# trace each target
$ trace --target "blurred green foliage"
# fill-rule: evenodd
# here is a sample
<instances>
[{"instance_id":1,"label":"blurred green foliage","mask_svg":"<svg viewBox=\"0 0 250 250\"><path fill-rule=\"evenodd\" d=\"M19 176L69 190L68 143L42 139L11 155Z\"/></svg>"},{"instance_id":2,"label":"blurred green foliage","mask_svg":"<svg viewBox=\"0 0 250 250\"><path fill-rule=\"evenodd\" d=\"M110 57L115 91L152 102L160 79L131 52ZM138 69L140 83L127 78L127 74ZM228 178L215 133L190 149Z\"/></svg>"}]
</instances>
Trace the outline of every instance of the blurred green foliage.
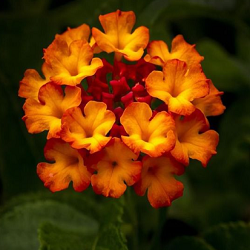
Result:
<instances>
[{"instance_id":1,"label":"blurred green foliage","mask_svg":"<svg viewBox=\"0 0 250 250\"><path fill-rule=\"evenodd\" d=\"M188 249L202 250L221 249L250 249L249 240L249 224L243 222L234 224L229 224L238 220L248 222L250 219L250 110L250 0L146 0L142 1L128 0L108 0L104 1L72 0L3 0L0 6L0 82L1 86L0 97L0 200L1 204L0 225L0 248L4 250L21 249L38 249L39 245L41 250L78 249L114 250L121 249L138 249L158 249L181 250L183 245ZM206 58L202 64L205 73L224 94L222 98L227 108L223 116L210 118L211 127L219 132L221 138L216 154L205 169L197 162L193 161L186 171L185 175L179 178L185 183L184 197L174 202L168 210L168 216L164 209L154 210L148 203L146 197L138 197L131 191L124 199L114 200L97 197L90 191L78 194L71 190L57 194L52 194L45 190L42 183L36 175L36 164L43 160L43 149L45 142L45 134L29 135L21 118L23 114L22 108L23 100L16 95L24 72L28 68L33 68L39 71L42 63L42 49L47 47L54 38L55 34L63 32L67 27L76 27L84 22L92 26L100 27L97 16L117 10L133 10L137 17L137 26L142 25L149 27L151 39L165 40L169 45L176 34L183 34L187 42L197 44L197 50ZM233 242L229 244L231 237L240 244L235 246ZM220 223L228 223L221 226L214 226ZM128 239L127 244L123 235Z\"/></svg>"},{"instance_id":2,"label":"blurred green foliage","mask_svg":"<svg viewBox=\"0 0 250 250\"><path fill-rule=\"evenodd\" d=\"M250 244L250 240L249 236L250 232L250 223L246 224L241 222L233 222L235 223L221 224L210 229L202 233L201 237L187 236L180 237L173 240L166 248L166 250L186 250L188 245L188 249L197 250L217 250L221 249L226 250L233 250L235 249L240 250L249 249Z\"/></svg>"}]
</instances>

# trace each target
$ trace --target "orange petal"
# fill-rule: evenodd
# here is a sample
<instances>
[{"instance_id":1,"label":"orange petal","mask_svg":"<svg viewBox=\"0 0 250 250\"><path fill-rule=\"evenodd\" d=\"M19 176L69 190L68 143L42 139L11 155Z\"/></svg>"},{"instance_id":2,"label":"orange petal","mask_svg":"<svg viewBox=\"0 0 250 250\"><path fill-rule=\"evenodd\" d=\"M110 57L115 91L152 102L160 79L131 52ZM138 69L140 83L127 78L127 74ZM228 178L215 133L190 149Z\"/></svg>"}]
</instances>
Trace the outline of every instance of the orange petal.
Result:
<instances>
[{"instance_id":1,"label":"orange petal","mask_svg":"<svg viewBox=\"0 0 250 250\"><path fill-rule=\"evenodd\" d=\"M149 39L149 32L147 28L142 26L138 28L132 33L131 32L136 20L135 15L133 11L124 12L117 10L118 11L104 15L100 15L99 19L103 28L105 33L102 32L96 28L92 28L92 34L97 44L102 50L108 52L106 53L116 52L116 54L124 55L125 58L130 61L136 61L140 59L148 43Z\"/></svg>"},{"instance_id":2,"label":"orange petal","mask_svg":"<svg viewBox=\"0 0 250 250\"><path fill-rule=\"evenodd\" d=\"M219 91L218 90L213 84L211 80L209 82L210 87L210 91L208 95L202 98L195 99L192 103L199 109L203 112L205 116L216 116L222 114L226 108L223 104L220 96L224 93Z\"/></svg>"},{"instance_id":3,"label":"orange petal","mask_svg":"<svg viewBox=\"0 0 250 250\"><path fill-rule=\"evenodd\" d=\"M60 39L65 41L69 47L73 41L80 40L82 40L86 42L88 41L90 33L90 29L88 25L84 24L83 24L76 28L70 28L68 27L67 31L62 34L58 35L56 35L56 39Z\"/></svg>"},{"instance_id":4,"label":"orange petal","mask_svg":"<svg viewBox=\"0 0 250 250\"><path fill-rule=\"evenodd\" d=\"M195 110L195 106L191 102L196 98L203 97L208 94L209 90L208 81L205 76L200 65L192 65L188 70L186 62L175 59L170 61L169 61L164 65L163 72L159 71L154 71L150 73L146 80L146 86L148 93L152 96L162 100L168 105L168 110L175 113L182 115L189 115Z\"/></svg>"},{"instance_id":5,"label":"orange petal","mask_svg":"<svg viewBox=\"0 0 250 250\"><path fill-rule=\"evenodd\" d=\"M198 52L196 51L195 46L196 45L191 45L187 43L184 39L182 35L178 35L173 39L172 44L172 50L173 51L169 52L168 47L166 43L162 41L152 41L148 46L147 50L148 54L144 57L145 61L158 65L162 66L168 61L174 59L178 59L182 61L185 61L188 66L189 67L194 64L198 64L205 58L201 56L200 56Z\"/></svg>"},{"instance_id":6,"label":"orange petal","mask_svg":"<svg viewBox=\"0 0 250 250\"><path fill-rule=\"evenodd\" d=\"M152 157L156 157L161 155L166 152L170 151L175 145L175 137L174 132L175 126L174 122L172 118L167 112L163 111L158 113L152 118L152 111L148 104L144 103L131 103L125 110L122 115L120 119L122 125L123 125L126 132L129 136L122 136L122 139L125 144L136 153L140 152L140 151L149 155Z\"/></svg>"},{"instance_id":7,"label":"orange petal","mask_svg":"<svg viewBox=\"0 0 250 250\"><path fill-rule=\"evenodd\" d=\"M96 168L97 174L93 174L91 178L91 183L95 192L98 194L101 194L107 197L119 198L125 191L127 187L126 185L131 186L140 178L141 170L141 162L137 160L138 156L130 150L127 146L123 144L119 138L114 138L110 144L103 149L103 158L97 163ZM94 157L96 155L91 155Z\"/></svg>"},{"instance_id":8,"label":"orange petal","mask_svg":"<svg viewBox=\"0 0 250 250\"><path fill-rule=\"evenodd\" d=\"M82 80L88 76L94 75L97 70L103 66L102 60L98 58L93 58L93 53L92 49L88 43L82 40L73 41L68 48L67 42L57 38L49 48L45 50L44 57L45 61L51 66L53 74L51 80L60 85L67 85L74 86L81 83Z\"/></svg>"},{"instance_id":9,"label":"orange petal","mask_svg":"<svg viewBox=\"0 0 250 250\"><path fill-rule=\"evenodd\" d=\"M41 78L41 77L37 71L33 69L27 69L24 74L24 78L20 81L20 86L18 94L21 97L26 98L30 98L38 101L38 93L40 88L48 82L50 81L51 71L51 69L48 64L44 63L42 67L42 71L45 77L45 79Z\"/></svg>"},{"instance_id":10,"label":"orange petal","mask_svg":"<svg viewBox=\"0 0 250 250\"><path fill-rule=\"evenodd\" d=\"M183 195L183 184L175 179L173 175L182 175L184 172L184 167L170 156L162 156L158 158L152 158L145 156L142 161L143 165L142 170L141 179L134 185L135 191L138 195L143 196L147 190L148 199L152 207L157 208L165 206L170 206L172 201Z\"/></svg>"},{"instance_id":11,"label":"orange petal","mask_svg":"<svg viewBox=\"0 0 250 250\"><path fill-rule=\"evenodd\" d=\"M103 52L102 51L98 46L93 36L90 38L90 42L89 43L93 50L93 53L96 54Z\"/></svg>"},{"instance_id":12,"label":"orange petal","mask_svg":"<svg viewBox=\"0 0 250 250\"><path fill-rule=\"evenodd\" d=\"M171 55L168 49L168 48L167 44L163 41L153 41L148 44L147 51L148 54L144 57L145 62L149 62L156 65L163 66L165 62L172 59L170 59Z\"/></svg>"},{"instance_id":13,"label":"orange petal","mask_svg":"<svg viewBox=\"0 0 250 250\"><path fill-rule=\"evenodd\" d=\"M74 190L80 192L84 190L89 186L90 182L91 174L88 170L84 164L83 154L79 151L70 147L70 145L66 143L59 139L52 139L47 142L44 152L45 152L45 158L49 161L55 163L49 163L43 162L38 164L37 168L37 172L40 179L44 182L44 186L49 188L53 192L59 191L68 188L70 182L72 181Z\"/></svg>"},{"instance_id":14,"label":"orange petal","mask_svg":"<svg viewBox=\"0 0 250 250\"><path fill-rule=\"evenodd\" d=\"M84 116L82 113L81 109L77 107L70 109L66 111L62 118L62 130L61 135L62 139L66 141L71 143L72 147L79 149L84 148L88 149L92 153L99 151L103 147L110 141L111 137L105 137L112 127L115 121L115 114L111 111L107 110L107 106L105 103L93 101L89 101L84 108Z\"/></svg>"},{"instance_id":15,"label":"orange petal","mask_svg":"<svg viewBox=\"0 0 250 250\"><path fill-rule=\"evenodd\" d=\"M27 99L23 107L25 114L23 118L26 124L27 129L31 133L39 133L45 130L49 130L47 137L48 140L53 137L58 138L60 137L61 123L61 118L64 112L69 108L80 105L81 99L81 92L80 88L67 86L65 89L65 97L61 87L52 83L48 83L40 88L39 94L39 98L40 102L33 99Z\"/></svg>"},{"instance_id":16,"label":"orange petal","mask_svg":"<svg viewBox=\"0 0 250 250\"><path fill-rule=\"evenodd\" d=\"M196 109L191 115L183 117L176 115L175 120L176 124L177 136L177 140L175 148L171 152L172 156L174 156L177 160L181 162L185 165L189 165L189 158L199 160L205 168L212 155L216 154L216 148L219 141L219 136L217 132L213 130L209 130L209 126L203 114L200 110Z\"/></svg>"}]
</instances>

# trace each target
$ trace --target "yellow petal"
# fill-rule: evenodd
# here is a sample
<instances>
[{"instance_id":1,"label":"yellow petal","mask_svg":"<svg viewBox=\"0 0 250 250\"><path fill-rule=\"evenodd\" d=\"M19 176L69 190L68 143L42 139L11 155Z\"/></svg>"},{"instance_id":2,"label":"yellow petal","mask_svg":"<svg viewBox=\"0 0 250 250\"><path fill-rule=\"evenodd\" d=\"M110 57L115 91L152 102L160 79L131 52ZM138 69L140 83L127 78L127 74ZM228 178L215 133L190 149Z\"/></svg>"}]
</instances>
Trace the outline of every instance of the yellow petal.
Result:
<instances>
[{"instance_id":1,"label":"yellow petal","mask_svg":"<svg viewBox=\"0 0 250 250\"><path fill-rule=\"evenodd\" d=\"M183 117L177 116L175 118L177 134L177 140L175 148L171 152L172 156L174 156L177 160L181 162L185 165L189 165L189 158L199 160L205 168L212 155L216 154L216 148L219 140L219 136L217 132L213 130L209 130L209 126L204 116L200 110L196 109L191 115Z\"/></svg>"},{"instance_id":2,"label":"yellow petal","mask_svg":"<svg viewBox=\"0 0 250 250\"><path fill-rule=\"evenodd\" d=\"M88 25L84 24L83 24L78 27L74 28L68 28L63 34L57 35L56 34L56 39L60 39L65 41L69 47L73 41L79 40L82 40L86 42L88 41L90 33L90 29Z\"/></svg>"},{"instance_id":3,"label":"yellow petal","mask_svg":"<svg viewBox=\"0 0 250 250\"><path fill-rule=\"evenodd\" d=\"M152 118L152 111L148 104L144 103L131 103L124 111L120 119L121 123L123 126L128 136L122 136L122 139L125 144L136 153L141 152L145 153L153 157L159 156L166 152L170 151L174 147L175 143L175 138L174 131L175 127L174 122L172 118L167 112L163 111L158 113Z\"/></svg>"},{"instance_id":4,"label":"yellow petal","mask_svg":"<svg viewBox=\"0 0 250 250\"><path fill-rule=\"evenodd\" d=\"M77 150L70 147L70 145L66 143L59 139L52 139L47 142L44 152L45 152L45 158L49 161L55 163L49 163L43 162L38 164L37 168L37 172L40 179L44 182L44 186L49 188L53 192L59 191L68 188L70 182L72 181L74 190L80 192L84 190L89 186L90 182L91 174L88 170L84 163L83 155Z\"/></svg>"},{"instance_id":5,"label":"yellow petal","mask_svg":"<svg viewBox=\"0 0 250 250\"><path fill-rule=\"evenodd\" d=\"M171 55L169 52L167 44L163 41L153 41L151 42L150 42L147 48L147 51L148 53L144 58L145 61L156 65L163 66L166 61L171 60Z\"/></svg>"},{"instance_id":6,"label":"yellow petal","mask_svg":"<svg viewBox=\"0 0 250 250\"><path fill-rule=\"evenodd\" d=\"M182 35L178 35L173 39L172 44L172 49L170 53L168 47L165 42L161 41L152 41L148 46L147 50L148 54L144 57L145 61L158 65L162 66L168 61L174 59L178 59L185 62L188 66L189 67L194 64L198 64L204 59L203 57L199 55L195 48L195 45L191 45L187 43L184 39Z\"/></svg>"},{"instance_id":7,"label":"yellow petal","mask_svg":"<svg viewBox=\"0 0 250 250\"><path fill-rule=\"evenodd\" d=\"M134 185L135 191L138 195L143 196L147 190L148 199L151 205L155 208L166 206L170 206L172 201L178 197L182 196L183 192L183 184L175 179L174 175L180 175L184 173L184 167L170 156L162 156L157 158L144 157L142 161L143 165L142 170L141 179Z\"/></svg>"},{"instance_id":8,"label":"yellow petal","mask_svg":"<svg viewBox=\"0 0 250 250\"><path fill-rule=\"evenodd\" d=\"M147 28L142 26L138 28L132 33L131 32L136 20L135 14L131 11L125 12L118 10L117 11L104 15L100 15L99 19L104 30L104 33L96 28L92 28L92 34L98 46L104 51L108 53L115 52L118 54L123 55L126 59L131 61L135 61L140 59L148 43L149 37L149 32Z\"/></svg>"},{"instance_id":9,"label":"yellow petal","mask_svg":"<svg viewBox=\"0 0 250 250\"><path fill-rule=\"evenodd\" d=\"M195 107L199 109L203 112L205 116L216 116L222 114L226 108L223 104L221 100L221 95L224 93L219 91L218 90L213 84L212 81L209 81L210 89L210 91L208 95L202 98L195 99L192 103L196 106Z\"/></svg>"},{"instance_id":10,"label":"yellow petal","mask_svg":"<svg viewBox=\"0 0 250 250\"><path fill-rule=\"evenodd\" d=\"M48 64L44 63L42 67L42 71L45 77L45 79L41 78L41 77L37 71L33 69L27 69L24 74L24 78L20 81L20 86L18 94L20 97L27 98L27 99L30 98L38 101L38 93L41 87L50 81L51 71L51 69Z\"/></svg>"},{"instance_id":11,"label":"yellow petal","mask_svg":"<svg viewBox=\"0 0 250 250\"><path fill-rule=\"evenodd\" d=\"M139 157L130 150L127 146L123 144L119 138L114 138L112 142L107 146L103 150L103 156L101 160L97 164L95 168L97 174L92 175L91 179L91 183L95 192L98 194L101 194L107 197L119 198L125 191L127 187L132 185L140 178L141 170L141 162L135 160ZM92 156L95 157L95 155Z\"/></svg>"},{"instance_id":12,"label":"yellow petal","mask_svg":"<svg viewBox=\"0 0 250 250\"><path fill-rule=\"evenodd\" d=\"M65 88L65 97L64 95L61 86L56 85L51 83L48 83L40 88L39 95L39 101L32 99L27 99L23 107L25 114L23 118L26 124L27 129L31 133L39 133L45 130L49 130L47 137L48 140L53 137L58 138L60 137L61 123L61 118L64 112L69 108L80 105L81 99L81 92L80 88L76 87L71 87L69 86Z\"/></svg>"},{"instance_id":13,"label":"yellow petal","mask_svg":"<svg viewBox=\"0 0 250 250\"><path fill-rule=\"evenodd\" d=\"M175 59L170 61L169 61L164 65L163 72L159 71L154 71L150 73L146 80L146 86L148 93L152 96L162 100L168 105L168 110L175 113L182 115L189 115L195 110L195 106L191 103L194 99L206 96L209 92L208 81L205 76L200 65L192 65L188 70L186 62Z\"/></svg>"},{"instance_id":14,"label":"yellow petal","mask_svg":"<svg viewBox=\"0 0 250 250\"><path fill-rule=\"evenodd\" d=\"M105 103L93 101L89 101L86 105L84 109L84 115L79 107L72 108L66 111L62 118L62 130L61 135L62 139L66 141L71 143L72 147L79 149L84 148L88 149L92 153L99 151L103 147L110 141L111 137L107 137L106 135L112 127L115 121L115 116L113 112L108 110Z\"/></svg>"},{"instance_id":15,"label":"yellow petal","mask_svg":"<svg viewBox=\"0 0 250 250\"><path fill-rule=\"evenodd\" d=\"M98 46L93 36L90 38L89 46L90 45L92 47L94 55L95 54L97 54L102 52L102 51Z\"/></svg>"},{"instance_id":16,"label":"yellow petal","mask_svg":"<svg viewBox=\"0 0 250 250\"><path fill-rule=\"evenodd\" d=\"M93 58L93 53L92 49L88 43L82 40L73 41L69 47L65 41L58 39L57 38L49 48L45 50L44 57L45 61L50 65L52 69L52 73L51 80L60 85L67 85L74 86L81 83L82 80L88 76L91 76L95 74L97 70L103 66L102 60L98 58Z\"/></svg>"}]
</instances>

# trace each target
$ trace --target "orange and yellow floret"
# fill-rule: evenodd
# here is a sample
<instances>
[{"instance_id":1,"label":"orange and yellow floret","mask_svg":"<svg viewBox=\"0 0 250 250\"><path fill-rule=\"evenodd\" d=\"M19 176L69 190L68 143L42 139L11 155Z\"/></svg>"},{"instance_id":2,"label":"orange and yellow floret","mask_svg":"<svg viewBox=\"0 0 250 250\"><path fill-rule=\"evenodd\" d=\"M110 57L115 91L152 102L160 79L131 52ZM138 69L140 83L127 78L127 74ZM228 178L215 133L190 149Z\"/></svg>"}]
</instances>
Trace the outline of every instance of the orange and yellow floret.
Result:
<instances>
[{"instance_id":1,"label":"orange and yellow floret","mask_svg":"<svg viewBox=\"0 0 250 250\"><path fill-rule=\"evenodd\" d=\"M219 138L218 132L210 129L208 116L216 116L222 114L225 108L221 100L222 94L205 75L200 64L204 58L196 51L195 46L187 43L180 34L173 39L171 52L164 41L149 41L149 30L142 26L133 30L136 18L132 11L124 12L119 10L99 17L103 31L85 24L68 30L60 35L56 35L54 40L44 51L44 62L42 68L43 78L36 70L28 69L20 83L19 96L26 99L23 107L25 114L23 118L29 133L38 133L48 130L47 141L44 152L46 160L51 163L42 162L37 165L38 176L53 193L67 188L72 181L75 191L84 191L90 184L96 193L108 197L119 198L126 190L128 186L133 186L136 193L141 196L146 193L150 204L155 208L171 205L171 201L183 195L183 184L174 177L183 174L191 159L199 160L204 168L215 153ZM97 56L100 52L110 54L107 60Z\"/></svg>"}]
</instances>

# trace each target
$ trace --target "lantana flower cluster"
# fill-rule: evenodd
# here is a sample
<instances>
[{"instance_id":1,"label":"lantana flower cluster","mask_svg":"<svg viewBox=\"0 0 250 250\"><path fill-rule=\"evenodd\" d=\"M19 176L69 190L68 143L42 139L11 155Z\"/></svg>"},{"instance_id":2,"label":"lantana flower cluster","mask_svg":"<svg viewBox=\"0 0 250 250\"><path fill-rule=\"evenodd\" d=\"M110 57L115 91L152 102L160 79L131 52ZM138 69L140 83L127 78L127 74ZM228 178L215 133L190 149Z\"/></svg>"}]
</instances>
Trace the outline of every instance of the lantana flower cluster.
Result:
<instances>
[{"instance_id":1,"label":"lantana flower cluster","mask_svg":"<svg viewBox=\"0 0 250 250\"><path fill-rule=\"evenodd\" d=\"M23 107L25 114L23 118L29 133L40 133L48 130L44 152L47 162L37 164L37 172L44 185L53 192L66 189L72 181L75 191L81 192L91 185L95 193L109 197L118 198L123 195L128 186L133 186L135 193L142 196L146 193L150 204L155 208L171 205L171 201L183 195L183 184L175 178L175 175L182 175L189 164L189 158L199 160L204 168L215 153L219 138L218 133L210 128L207 117L220 115L225 108L221 101L221 93L205 75L200 64L203 58L196 50L194 45L187 44L182 35L174 37L170 51L165 41L149 41L149 29L143 26L133 30L136 19L134 12L117 11L99 17L103 31L84 24L76 28L70 28L62 34L56 35L54 40L44 51L42 70L43 78L35 69L27 69L20 83L19 96L26 99ZM109 61L103 58L114 58Z\"/></svg>"}]
</instances>

